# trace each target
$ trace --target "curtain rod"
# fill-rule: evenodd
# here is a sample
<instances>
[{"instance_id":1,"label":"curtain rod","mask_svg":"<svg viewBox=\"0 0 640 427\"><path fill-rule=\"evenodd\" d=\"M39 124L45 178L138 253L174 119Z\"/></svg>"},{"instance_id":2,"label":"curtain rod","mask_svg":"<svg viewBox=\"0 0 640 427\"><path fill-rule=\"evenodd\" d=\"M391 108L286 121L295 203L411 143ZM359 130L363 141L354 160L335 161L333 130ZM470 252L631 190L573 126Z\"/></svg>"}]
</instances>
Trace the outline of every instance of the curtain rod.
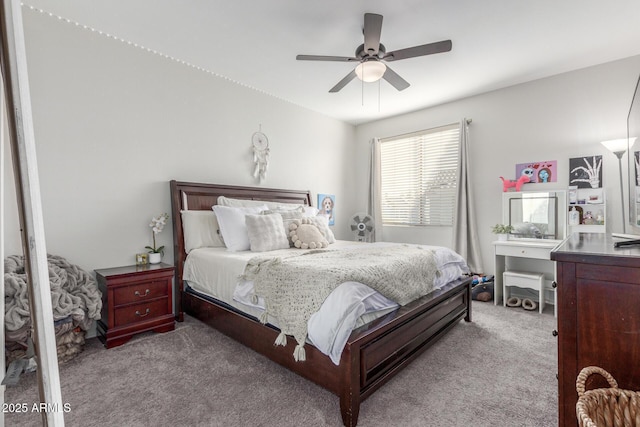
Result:
<instances>
[{"instance_id":1,"label":"curtain rod","mask_svg":"<svg viewBox=\"0 0 640 427\"><path fill-rule=\"evenodd\" d=\"M407 137L416 134L420 134L430 130L441 128L451 127L456 126L459 122L455 123L453 123L445 125L437 126L433 128L420 130L406 133L404 134L397 135L386 137L382 137L378 138L382 141L395 139ZM472 119L465 119L467 125L468 125L472 123Z\"/></svg>"}]
</instances>

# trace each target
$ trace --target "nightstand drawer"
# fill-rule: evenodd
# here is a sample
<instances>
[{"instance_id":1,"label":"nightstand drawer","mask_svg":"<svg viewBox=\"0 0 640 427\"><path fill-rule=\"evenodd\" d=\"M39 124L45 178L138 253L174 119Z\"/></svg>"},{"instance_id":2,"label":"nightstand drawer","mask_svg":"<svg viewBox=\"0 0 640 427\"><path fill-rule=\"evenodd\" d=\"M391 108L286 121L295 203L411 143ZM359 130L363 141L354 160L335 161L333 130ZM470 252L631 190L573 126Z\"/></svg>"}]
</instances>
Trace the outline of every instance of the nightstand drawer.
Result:
<instances>
[{"instance_id":1,"label":"nightstand drawer","mask_svg":"<svg viewBox=\"0 0 640 427\"><path fill-rule=\"evenodd\" d=\"M167 298L161 298L150 302L116 308L115 307L114 322L115 327L133 324L167 314L169 314L170 305Z\"/></svg>"},{"instance_id":2,"label":"nightstand drawer","mask_svg":"<svg viewBox=\"0 0 640 427\"><path fill-rule=\"evenodd\" d=\"M166 280L152 280L154 281L141 282L128 286L119 287L114 290L113 294L114 300L113 302L115 307L117 307L125 304L148 301L160 297L167 296L168 294L169 288Z\"/></svg>"}]
</instances>

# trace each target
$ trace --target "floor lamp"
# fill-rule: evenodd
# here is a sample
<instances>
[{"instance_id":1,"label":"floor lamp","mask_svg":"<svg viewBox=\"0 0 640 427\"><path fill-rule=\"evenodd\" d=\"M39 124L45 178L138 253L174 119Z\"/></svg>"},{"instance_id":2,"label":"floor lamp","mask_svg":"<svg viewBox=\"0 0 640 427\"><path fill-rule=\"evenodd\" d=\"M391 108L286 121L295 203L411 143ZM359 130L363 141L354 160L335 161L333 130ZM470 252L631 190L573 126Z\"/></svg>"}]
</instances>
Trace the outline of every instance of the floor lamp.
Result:
<instances>
[{"instance_id":1,"label":"floor lamp","mask_svg":"<svg viewBox=\"0 0 640 427\"><path fill-rule=\"evenodd\" d=\"M619 166L620 186L621 200L622 226L622 232L625 233L626 231L626 225L624 211L624 190L623 183L622 160L623 155L627 152L629 146L633 145L635 138L626 138L606 141L600 142L617 157L619 161Z\"/></svg>"}]
</instances>

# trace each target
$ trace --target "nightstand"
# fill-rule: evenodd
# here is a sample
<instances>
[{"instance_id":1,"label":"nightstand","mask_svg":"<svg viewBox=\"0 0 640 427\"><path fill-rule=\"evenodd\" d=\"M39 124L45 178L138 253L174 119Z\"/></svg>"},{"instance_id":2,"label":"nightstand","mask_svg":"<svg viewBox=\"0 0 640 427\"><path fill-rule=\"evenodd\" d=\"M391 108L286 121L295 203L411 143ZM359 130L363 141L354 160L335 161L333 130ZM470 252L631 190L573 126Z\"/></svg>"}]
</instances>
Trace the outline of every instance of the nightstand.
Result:
<instances>
[{"instance_id":1,"label":"nightstand","mask_svg":"<svg viewBox=\"0 0 640 427\"><path fill-rule=\"evenodd\" d=\"M102 294L102 317L97 323L98 338L103 342L106 348L110 348L124 344L134 335L145 331L166 332L175 328L172 300L172 280L174 276L174 266L161 263L159 264L137 265L95 270L97 283Z\"/></svg>"}]
</instances>

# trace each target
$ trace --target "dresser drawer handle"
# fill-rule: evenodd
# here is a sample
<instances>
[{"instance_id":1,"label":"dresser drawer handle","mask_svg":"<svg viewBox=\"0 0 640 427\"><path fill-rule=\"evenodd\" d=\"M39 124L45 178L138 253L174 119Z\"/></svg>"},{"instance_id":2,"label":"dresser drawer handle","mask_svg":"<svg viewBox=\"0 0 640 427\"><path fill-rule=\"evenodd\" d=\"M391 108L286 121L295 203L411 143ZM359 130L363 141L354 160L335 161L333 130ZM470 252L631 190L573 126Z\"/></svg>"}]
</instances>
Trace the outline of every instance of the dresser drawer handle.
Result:
<instances>
[{"instance_id":1,"label":"dresser drawer handle","mask_svg":"<svg viewBox=\"0 0 640 427\"><path fill-rule=\"evenodd\" d=\"M137 289L134 293L135 296L142 297L146 297L148 294L149 296L150 290L148 289L147 288L144 295L141 295L139 291Z\"/></svg>"},{"instance_id":2,"label":"dresser drawer handle","mask_svg":"<svg viewBox=\"0 0 640 427\"><path fill-rule=\"evenodd\" d=\"M141 314L140 311L136 310L135 315L140 317L144 317L148 315L150 313L150 309L148 308L147 307L145 314Z\"/></svg>"},{"instance_id":3,"label":"dresser drawer handle","mask_svg":"<svg viewBox=\"0 0 640 427\"><path fill-rule=\"evenodd\" d=\"M552 288L557 288L557 283L558 282L554 281L552 283Z\"/></svg>"},{"instance_id":4,"label":"dresser drawer handle","mask_svg":"<svg viewBox=\"0 0 640 427\"><path fill-rule=\"evenodd\" d=\"M557 330L553 330L552 333L553 336L556 337L558 336L558 332Z\"/></svg>"}]
</instances>

